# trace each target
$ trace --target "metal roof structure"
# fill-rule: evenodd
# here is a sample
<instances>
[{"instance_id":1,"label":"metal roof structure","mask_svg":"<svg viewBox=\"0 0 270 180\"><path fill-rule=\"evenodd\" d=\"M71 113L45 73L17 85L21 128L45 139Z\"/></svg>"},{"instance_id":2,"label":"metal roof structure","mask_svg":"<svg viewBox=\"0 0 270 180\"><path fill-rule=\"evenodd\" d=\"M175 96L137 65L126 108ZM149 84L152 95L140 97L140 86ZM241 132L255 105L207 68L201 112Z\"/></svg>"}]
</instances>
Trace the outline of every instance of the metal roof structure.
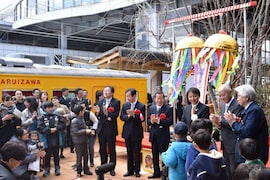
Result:
<instances>
[{"instance_id":1,"label":"metal roof structure","mask_svg":"<svg viewBox=\"0 0 270 180\"><path fill-rule=\"evenodd\" d=\"M170 63L171 65L170 55L164 52L147 51L143 50L138 50L131 48L119 47L119 46L112 49L89 61L88 63L96 65L100 68L122 70L126 70L140 72L144 72L148 70L166 71L170 71Z\"/></svg>"}]
</instances>

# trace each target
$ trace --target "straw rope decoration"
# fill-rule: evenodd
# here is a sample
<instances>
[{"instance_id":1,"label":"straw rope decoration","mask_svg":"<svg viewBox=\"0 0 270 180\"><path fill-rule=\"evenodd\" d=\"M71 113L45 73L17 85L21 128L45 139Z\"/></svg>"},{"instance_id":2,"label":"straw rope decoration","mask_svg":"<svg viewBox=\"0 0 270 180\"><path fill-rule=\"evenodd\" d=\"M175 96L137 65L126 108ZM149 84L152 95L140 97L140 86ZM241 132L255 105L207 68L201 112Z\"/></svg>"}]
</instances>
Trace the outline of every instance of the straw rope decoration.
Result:
<instances>
[{"instance_id":1,"label":"straw rope decoration","mask_svg":"<svg viewBox=\"0 0 270 180\"><path fill-rule=\"evenodd\" d=\"M171 68L171 72L170 76L167 80L163 82L162 86L167 85L169 89L168 94L169 105L170 103L173 107L177 101L178 96L182 89L185 81L193 72L194 76L194 86L200 90L201 94L200 101L205 103L207 89L207 85L209 78L210 67L214 68L214 72L211 76L210 81L213 81L217 90L222 83L230 83L231 76L235 74L238 67L240 56L238 49L238 45L235 39L228 35L222 30L218 33L210 36L204 43L202 39L191 35L189 35L183 39L177 44L175 53Z\"/></svg>"},{"instance_id":2,"label":"straw rope decoration","mask_svg":"<svg viewBox=\"0 0 270 180\"><path fill-rule=\"evenodd\" d=\"M186 79L193 73L198 73L197 69L195 69L196 59L197 56L200 50L203 46L203 40L197 37L190 35L189 35L183 39L177 44L173 62L171 68L171 73L169 79L163 82L162 86L163 86L167 85L169 89L168 92L168 96L169 102L172 106L176 103L178 96L180 93L183 87L183 85Z\"/></svg>"},{"instance_id":3,"label":"straw rope decoration","mask_svg":"<svg viewBox=\"0 0 270 180\"><path fill-rule=\"evenodd\" d=\"M206 98L207 87L209 72L211 66L215 69L209 81L214 81L214 84L217 90L221 84L226 83L230 83L231 76L233 75L238 67L240 57L238 51L238 45L236 41L231 36L227 35L223 30L218 33L211 36L206 40L204 44L204 48L201 50L196 59L197 63L196 65L199 71L194 81L195 87L199 88L201 93L200 101L204 103Z\"/></svg>"}]
</instances>

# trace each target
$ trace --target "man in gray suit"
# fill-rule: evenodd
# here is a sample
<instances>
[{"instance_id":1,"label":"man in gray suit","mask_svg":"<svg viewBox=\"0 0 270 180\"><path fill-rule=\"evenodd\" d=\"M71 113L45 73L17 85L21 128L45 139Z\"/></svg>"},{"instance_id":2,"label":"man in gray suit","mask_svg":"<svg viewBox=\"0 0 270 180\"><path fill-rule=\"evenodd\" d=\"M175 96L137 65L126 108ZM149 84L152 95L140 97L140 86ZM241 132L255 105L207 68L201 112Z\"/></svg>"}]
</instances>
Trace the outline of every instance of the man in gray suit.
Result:
<instances>
[{"instance_id":1,"label":"man in gray suit","mask_svg":"<svg viewBox=\"0 0 270 180\"><path fill-rule=\"evenodd\" d=\"M243 107L242 107L238 104L237 99L233 97L232 92L232 90L230 86L226 84L224 84L219 87L218 92L219 98L221 103L220 106L220 115L212 114L210 116L210 120L219 127L220 127L221 131L222 146L223 150L223 155L226 161L228 167L230 171L230 177L232 177L235 169L236 169L235 154L235 147L237 136L232 130L230 125L228 123L224 118L224 113L229 111L233 113L238 117L240 117L243 110Z\"/></svg>"}]
</instances>

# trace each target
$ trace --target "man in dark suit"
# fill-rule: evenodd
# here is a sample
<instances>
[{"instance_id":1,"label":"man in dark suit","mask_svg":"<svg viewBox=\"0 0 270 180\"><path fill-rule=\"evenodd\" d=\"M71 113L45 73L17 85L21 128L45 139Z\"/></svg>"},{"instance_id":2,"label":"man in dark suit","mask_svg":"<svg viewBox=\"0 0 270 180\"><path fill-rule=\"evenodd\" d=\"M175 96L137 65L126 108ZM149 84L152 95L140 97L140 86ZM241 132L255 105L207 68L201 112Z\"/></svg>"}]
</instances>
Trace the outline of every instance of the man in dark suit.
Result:
<instances>
[{"instance_id":1,"label":"man in dark suit","mask_svg":"<svg viewBox=\"0 0 270 180\"><path fill-rule=\"evenodd\" d=\"M91 102L91 101L92 100L88 99L87 95L88 97L88 91L85 89L83 89L83 97L88 105L89 106L84 107L86 108L86 110L90 111L91 109L91 105L92 107Z\"/></svg>"},{"instance_id":2,"label":"man in dark suit","mask_svg":"<svg viewBox=\"0 0 270 180\"><path fill-rule=\"evenodd\" d=\"M149 112L148 118L147 122L150 127L150 135L149 139L152 145L152 151L154 170L154 174L148 177L149 178L157 178L161 176L160 168L159 163L159 156L161 153L166 151L170 142L170 133L169 128L173 123L172 114L172 110L169 106L165 104L165 97L163 92L159 91L157 92L156 92L154 96L155 104L150 107Z\"/></svg>"},{"instance_id":3,"label":"man in dark suit","mask_svg":"<svg viewBox=\"0 0 270 180\"><path fill-rule=\"evenodd\" d=\"M65 105L69 108L70 108L71 99L68 97L69 91L67 88L62 88L61 92L62 90L62 95L59 99L59 103Z\"/></svg>"},{"instance_id":4,"label":"man in dark suit","mask_svg":"<svg viewBox=\"0 0 270 180\"><path fill-rule=\"evenodd\" d=\"M219 127L220 127L221 131L222 146L223 150L223 155L225 159L230 173L230 177L232 178L235 170L236 169L235 154L235 147L237 136L235 132L233 132L230 126L226 120L224 118L224 113L229 111L233 113L238 117L240 117L243 110L243 107L240 106L235 98L234 98L232 94L232 90L228 84L224 84L219 87L218 92L220 102L221 100L220 109L220 115L215 114L211 114L210 116L210 120Z\"/></svg>"},{"instance_id":5,"label":"man in dark suit","mask_svg":"<svg viewBox=\"0 0 270 180\"><path fill-rule=\"evenodd\" d=\"M118 135L117 122L117 118L119 114L120 110L120 101L117 99L113 97L114 93L114 88L111 86L106 86L103 91L104 99L103 99L99 101L97 106L94 107L97 116L99 120L99 122L97 132L99 140L100 149L99 152L100 152L101 164L105 164L108 163L107 145L110 155L110 161L108 162L113 162L116 166L116 152L115 148L116 144L116 136ZM113 170L109 172L113 176L115 176L115 171Z\"/></svg>"},{"instance_id":6,"label":"man in dark suit","mask_svg":"<svg viewBox=\"0 0 270 180\"><path fill-rule=\"evenodd\" d=\"M187 95L188 101L191 103L185 107L183 111L182 121L186 123L188 127L189 130L190 126L190 125L192 121L192 120L201 119L205 119L203 118L209 119L210 112L209 111L209 107L204 104L203 105L200 101L199 103L200 93L200 92L198 88L192 87L188 90Z\"/></svg>"},{"instance_id":7,"label":"man in dark suit","mask_svg":"<svg viewBox=\"0 0 270 180\"><path fill-rule=\"evenodd\" d=\"M120 117L122 121L124 121L122 136L125 140L125 142L127 150L128 159L127 160L127 166L128 172L123 175L124 177L134 175L134 171L136 177L140 177L140 171L141 159L140 155L141 151L141 146L143 135L143 129L142 122L144 122L145 112L145 105L137 101L137 92L135 89L131 88L126 90L126 98L128 102L124 104L123 104Z\"/></svg>"},{"instance_id":8,"label":"man in dark suit","mask_svg":"<svg viewBox=\"0 0 270 180\"><path fill-rule=\"evenodd\" d=\"M85 98L83 98L83 89L81 88L76 88L74 92L75 93L75 97L71 100L70 108L72 112L73 112L75 105L85 104L85 107L88 107L88 111L89 109L89 105Z\"/></svg>"},{"instance_id":9,"label":"man in dark suit","mask_svg":"<svg viewBox=\"0 0 270 180\"><path fill-rule=\"evenodd\" d=\"M255 139L260 146L260 152L259 159L263 161L265 165L268 160L268 149L269 151L268 142L268 127L266 119L264 112L260 106L259 106L255 100L256 98L256 92L251 85L242 85L235 88L238 94L237 102L244 108L244 112L242 115L241 119L234 114L230 112L224 113L224 117L232 128L237 134L237 139L235 147L235 151L236 163L240 163L245 161L240 155L238 148L240 141L245 138L250 138Z\"/></svg>"}]
</instances>

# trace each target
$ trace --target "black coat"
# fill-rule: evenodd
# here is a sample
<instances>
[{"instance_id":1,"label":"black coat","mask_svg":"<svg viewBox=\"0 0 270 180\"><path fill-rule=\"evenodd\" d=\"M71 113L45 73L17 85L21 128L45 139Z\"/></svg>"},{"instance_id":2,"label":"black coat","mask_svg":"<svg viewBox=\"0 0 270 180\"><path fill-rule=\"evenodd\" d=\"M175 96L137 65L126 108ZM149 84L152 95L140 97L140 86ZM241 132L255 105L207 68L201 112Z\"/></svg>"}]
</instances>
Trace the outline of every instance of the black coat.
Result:
<instances>
[{"instance_id":1,"label":"black coat","mask_svg":"<svg viewBox=\"0 0 270 180\"><path fill-rule=\"evenodd\" d=\"M129 138L132 140L138 140L143 138L143 129L142 122L144 122L144 119L141 119L139 114L135 114L135 116L133 117L128 117L127 110L130 109L131 105L129 102L125 102L127 103L123 104L120 117L121 120L124 121L123 129L122 133L122 137L126 139ZM137 101L137 102L134 109L136 110L136 109L140 110L142 116L145 118L145 105Z\"/></svg>"},{"instance_id":2,"label":"black coat","mask_svg":"<svg viewBox=\"0 0 270 180\"><path fill-rule=\"evenodd\" d=\"M65 105L69 108L70 108L71 100L71 99L67 97L66 100L62 95L59 99L59 103Z\"/></svg>"},{"instance_id":3,"label":"black coat","mask_svg":"<svg viewBox=\"0 0 270 180\"><path fill-rule=\"evenodd\" d=\"M85 104L85 107L88 107L89 110L89 104L87 103L89 103L86 99L82 98L80 101L76 98L78 97L76 97L72 99L70 105L71 112L72 110L73 112L75 105Z\"/></svg>"},{"instance_id":4,"label":"black coat","mask_svg":"<svg viewBox=\"0 0 270 180\"><path fill-rule=\"evenodd\" d=\"M198 105L197 105L194 113L199 117L197 118L204 118L209 119L210 112L209 111L209 107L204 104L203 104L199 102ZM186 123L188 127L189 130L190 126L190 125L192 121L191 118L191 113L192 105L190 104L185 107L183 112L182 121Z\"/></svg>"},{"instance_id":5,"label":"black coat","mask_svg":"<svg viewBox=\"0 0 270 180\"><path fill-rule=\"evenodd\" d=\"M40 132L41 136L40 138L43 143L45 148L52 147L56 147L61 146L63 145L62 132L64 130L65 124L64 119L59 116L55 114L44 114L40 119L38 122L38 125L37 130ZM55 128L58 130L54 133L51 133L51 128Z\"/></svg>"},{"instance_id":6,"label":"black coat","mask_svg":"<svg viewBox=\"0 0 270 180\"><path fill-rule=\"evenodd\" d=\"M104 114L103 109L103 105L107 103L106 102L105 98L98 102L98 105L100 109L100 111L97 115L97 117L99 120L97 131L98 134L102 133L111 136L116 136L118 135L117 122L117 118L119 114L120 110L120 102L118 99L114 98L112 98L107 109L107 110L111 107L115 108L113 112L108 112L108 115Z\"/></svg>"},{"instance_id":7,"label":"black coat","mask_svg":"<svg viewBox=\"0 0 270 180\"><path fill-rule=\"evenodd\" d=\"M237 137L237 135L234 131L233 132L231 127L228 123L224 118L225 105L224 103L222 104L221 105L220 113L221 117L221 133L224 149L226 152L231 154L235 153L235 145ZM236 99L233 99L230 105L229 106L227 111L229 111L235 114L236 114L237 117L240 117L242 112L245 109L239 105Z\"/></svg>"},{"instance_id":8,"label":"black coat","mask_svg":"<svg viewBox=\"0 0 270 180\"><path fill-rule=\"evenodd\" d=\"M148 118L147 122L150 127L150 132L149 141L152 142L153 142L154 138L154 136L156 136L158 140L158 145L160 148L163 144L164 145L168 146L170 142L170 133L169 128L173 123L172 108L171 108L167 105L163 104L158 113L156 105L152 105L149 109ZM157 114L159 117L161 113L162 114L163 112L166 116L166 119L164 120L160 120L160 122L159 124L155 123L152 123L150 118L152 114Z\"/></svg>"}]
</instances>

